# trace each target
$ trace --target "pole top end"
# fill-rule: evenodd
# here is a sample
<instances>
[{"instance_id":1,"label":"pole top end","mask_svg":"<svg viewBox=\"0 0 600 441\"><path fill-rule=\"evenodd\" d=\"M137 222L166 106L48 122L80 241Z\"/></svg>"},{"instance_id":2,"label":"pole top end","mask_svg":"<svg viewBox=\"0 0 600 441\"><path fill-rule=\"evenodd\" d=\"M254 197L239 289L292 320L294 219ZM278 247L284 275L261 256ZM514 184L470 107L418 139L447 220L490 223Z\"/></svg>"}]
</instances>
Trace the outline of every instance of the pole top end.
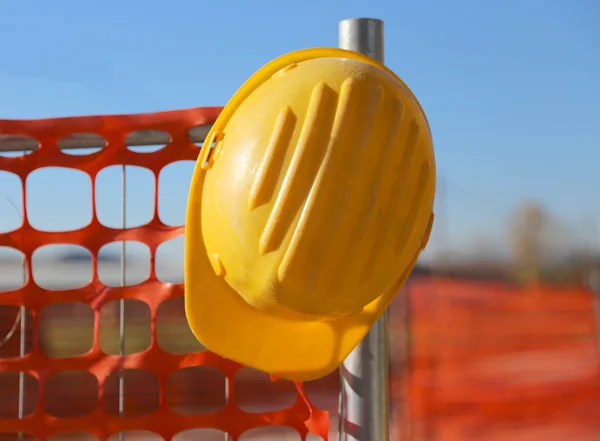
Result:
<instances>
[{"instance_id":1,"label":"pole top end","mask_svg":"<svg viewBox=\"0 0 600 441\"><path fill-rule=\"evenodd\" d=\"M340 23L351 23L349 22L356 23L364 23L379 24L383 24L383 20L381 19L365 17L358 17L356 18L349 18L341 20Z\"/></svg>"},{"instance_id":2,"label":"pole top end","mask_svg":"<svg viewBox=\"0 0 600 441\"><path fill-rule=\"evenodd\" d=\"M339 47L343 49L351 50L362 53L380 62L384 62L383 51L384 44L383 42L384 26L382 20L373 18L351 18L339 21Z\"/></svg>"}]
</instances>

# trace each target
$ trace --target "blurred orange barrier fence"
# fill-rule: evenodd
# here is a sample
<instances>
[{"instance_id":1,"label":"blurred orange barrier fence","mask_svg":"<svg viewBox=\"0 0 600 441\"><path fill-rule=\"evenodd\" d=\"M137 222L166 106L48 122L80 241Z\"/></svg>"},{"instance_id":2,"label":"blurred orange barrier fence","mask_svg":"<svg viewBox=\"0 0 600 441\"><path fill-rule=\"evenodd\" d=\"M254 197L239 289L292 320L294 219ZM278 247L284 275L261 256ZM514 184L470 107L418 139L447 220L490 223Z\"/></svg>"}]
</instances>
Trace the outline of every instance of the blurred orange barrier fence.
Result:
<instances>
[{"instance_id":1,"label":"blurred orange barrier fence","mask_svg":"<svg viewBox=\"0 0 600 441\"><path fill-rule=\"evenodd\" d=\"M233 441L263 426L287 426L304 438L308 432L305 420L314 432L327 435L327 414L312 406L287 382L275 382L255 391L259 395L273 395L272 390L287 392L292 397L282 409L265 411L258 406L244 406L235 399L240 382L233 381L247 369L206 351L186 353L167 352L157 341L157 314L162 304L183 297L183 285L160 282L156 276L154 257L160 244L184 233L184 226L167 226L158 215L158 198L155 190L154 215L149 223L135 228L112 228L100 223L94 206L91 224L77 230L62 232L39 231L30 224L25 207L22 227L0 234L0 247L19 250L25 257L27 282L23 287L0 293L0 342L8 333L10 338L0 347L0 435L1 441L32 438L43 439L113 440L117 433L129 433L127 439L145 440L156 439L212 439L210 433L197 433L192 430L210 428L215 439L223 440L226 432ZM152 171L157 185L159 172L167 165L176 161L196 159L199 149L190 136L193 130L201 130L214 122L221 109L214 107L142 115L81 117L27 121L0 121L0 134L7 143L21 141L27 137L33 150L28 154L0 157L0 171L17 175L22 184L24 208L27 195L25 181L32 172L43 167L67 167L87 173L92 182L92 201L98 172L110 166L138 166ZM103 306L122 299L144 303L149 310L151 335L148 349L125 355L103 352L99 343L101 312ZM32 271L32 253L48 244L76 244L88 249L92 256L92 281L81 289L50 290L39 286ZM44 309L71 304L70 315L78 315L77 303L93 309L93 347L85 353L65 358L52 357L41 342L39 328ZM149 247L152 258L150 276L145 282L132 286L107 287L98 277L98 252L105 244L124 241L140 241ZM163 149L142 154L129 148L126 141L140 131L159 131L168 133L170 140ZM92 133L106 142L101 150L85 155L69 154L58 147L63 143L88 143ZM27 324L24 334L11 332L22 306L28 311L22 318ZM201 403L192 408L184 402L195 398L189 394L196 394L216 405L208 411ZM200 375L194 368L213 369ZM187 430L188 436L178 437ZM19 372L24 372L21 384Z\"/></svg>"},{"instance_id":2,"label":"blurred orange barrier fence","mask_svg":"<svg viewBox=\"0 0 600 441\"><path fill-rule=\"evenodd\" d=\"M525 289L498 283L461 281L448 279L414 277L409 287L411 337L410 342L410 362L404 383L395 383L396 390L406 386L407 394L397 393L408 398L410 439L443 441L476 440L492 440L563 441L567 439L594 440L600 433L600 368L594 318L594 296L585 289L549 287Z\"/></svg>"}]
</instances>

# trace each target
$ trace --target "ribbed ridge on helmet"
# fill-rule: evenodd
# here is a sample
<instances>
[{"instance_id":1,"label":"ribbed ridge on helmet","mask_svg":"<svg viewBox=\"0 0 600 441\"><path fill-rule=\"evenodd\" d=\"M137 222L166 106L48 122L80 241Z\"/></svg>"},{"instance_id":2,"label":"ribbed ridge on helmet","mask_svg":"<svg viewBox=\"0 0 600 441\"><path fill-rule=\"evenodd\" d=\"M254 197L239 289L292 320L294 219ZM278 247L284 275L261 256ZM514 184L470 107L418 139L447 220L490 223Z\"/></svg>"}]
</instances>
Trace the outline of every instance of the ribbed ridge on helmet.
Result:
<instances>
[{"instance_id":1,"label":"ribbed ridge on helmet","mask_svg":"<svg viewBox=\"0 0 600 441\"><path fill-rule=\"evenodd\" d=\"M373 273L384 248L396 258L401 256L412 233L410 227L419 215L431 170L426 163L422 166L416 187L411 186L409 176L414 167L420 140L420 128L397 96L386 96L378 82L348 77L342 84L338 93L322 81L313 88L305 115L295 115L289 106L282 107L275 121L270 138L249 193L249 209L253 210L276 198L259 241L259 251L262 255L279 249L289 233L290 239L278 269L279 281L293 280L310 290L328 280L327 274L334 270L350 283L364 283ZM302 121L293 153L289 152L298 121ZM309 221L315 215L329 220L325 229L322 223ZM358 245L366 252L353 256L348 254ZM285 157L292 154L288 167L284 169ZM359 134L348 128L364 126ZM331 286L331 295L340 290L338 286ZM338 266L341 260L345 261L344 269ZM349 242L350 236L361 244ZM397 234L390 237L390 231L396 230Z\"/></svg>"},{"instance_id":2,"label":"ribbed ridge on helmet","mask_svg":"<svg viewBox=\"0 0 600 441\"><path fill-rule=\"evenodd\" d=\"M291 227L297 214L306 199L309 189L303 186L296 185L299 179L313 179L317 172L326 150L337 103L335 91L323 82L319 82L313 89L302 129L288 169L283 178L282 184L272 210L260 239L260 253L263 254L277 249L281 244L285 236Z\"/></svg>"}]
</instances>

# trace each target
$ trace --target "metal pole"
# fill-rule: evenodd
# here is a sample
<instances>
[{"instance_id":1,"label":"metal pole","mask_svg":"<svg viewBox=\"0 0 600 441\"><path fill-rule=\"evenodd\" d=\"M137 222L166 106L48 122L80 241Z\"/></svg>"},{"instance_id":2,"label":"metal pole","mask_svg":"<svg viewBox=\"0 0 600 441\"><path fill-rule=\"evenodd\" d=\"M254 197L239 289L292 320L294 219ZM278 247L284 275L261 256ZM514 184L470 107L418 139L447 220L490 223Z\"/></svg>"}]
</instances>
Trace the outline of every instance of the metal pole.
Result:
<instances>
[{"instance_id":1,"label":"metal pole","mask_svg":"<svg viewBox=\"0 0 600 441\"><path fill-rule=\"evenodd\" d=\"M345 414L339 416L344 420L342 424L343 432L338 438L345 441L389 441L389 343L387 311L377 322L365 339L346 359L342 367L342 395L344 404L342 408ZM339 48L360 52L380 62L384 62L383 21L377 19L360 18L343 20L339 25Z\"/></svg>"},{"instance_id":2,"label":"metal pole","mask_svg":"<svg viewBox=\"0 0 600 441\"><path fill-rule=\"evenodd\" d=\"M119 319L120 355L122 362L126 354L126 331L125 320L126 316L125 305L125 299L121 298L119 301ZM126 213L127 201L127 181L126 166L122 165L122 193L121 197L122 217L122 227L124 230L127 226L127 217ZM118 402L119 410L119 417L125 417L125 394L124 371L122 366L119 371L119 398ZM127 283L126 276L127 261L126 258L126 240L121 243L121 286L125 287ZM125 441L125 433L121 431L119 434L119 441Z\"/></svg>"},{"instance_id":3,"label":"metal pole","mask_svg":"<svg viewBox=\"0 0 600 441\"><path fill-rule=\"evenodd\" d=\"M26 330L27 322L27 308L23 305L19 308L20 326L20 348L19 355L22 359L26 354L27 344L26 340L27 336ZM25 373L21 370L19 373L19 390L18 413L18 418L22 420L25 416ZM22 286L25 286L27 279L26 258L23 256L22 273ZM24 432L18 432L18 440L21 441L24 439Z\"/></svg>"},{"instance_id":4,"label":"metal pole","mask_svg":"<svg viewBox=\"0 0 600 441\"><path fill-rule=\"evenodd\" d=\"M21 305L19 310L20 328L20 346L19 355L22 359L26 355L27 343L26 339L27 337L27 309L25 305ZM19 390L18 413L18 418L22 420L25 416L25 373L21 370L19 373ZM27 261L25 255L23 255L21 269L21 286L24 287L27 283ZM18 440L21 441L24 439L24 432L20 431L18 434ZM25 205L21 213L20 213L24 224ZM24 150L23 155L28 154Z\"/></svg>"}]
</instances>

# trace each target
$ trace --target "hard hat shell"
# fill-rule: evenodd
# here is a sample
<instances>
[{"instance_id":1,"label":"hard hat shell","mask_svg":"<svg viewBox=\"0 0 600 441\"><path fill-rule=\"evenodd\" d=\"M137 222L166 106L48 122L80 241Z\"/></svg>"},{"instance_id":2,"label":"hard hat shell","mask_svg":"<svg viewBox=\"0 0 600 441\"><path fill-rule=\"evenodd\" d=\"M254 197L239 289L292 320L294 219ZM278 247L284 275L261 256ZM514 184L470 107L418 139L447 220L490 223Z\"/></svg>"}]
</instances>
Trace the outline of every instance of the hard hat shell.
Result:
<instances>
[{"instance_id":1,"label":"hard hat shell","mask_svg":"<svg viewBox=\"0 0 600 441\"><path fill-rule=\"evenodd\" d=\"M333 371L356 347L405 282L427 242L432 225L435 184L435 163L431 132L419 103L404 83L385 66L365 56L349 51L328 48L297 51L272 61L253 75L231 99L213 126L201 150L191 184L186 222L185 291L187 319L194 334L207 348L224 357L283 378L300 381L316 379Z\"/></svg>"}]
</instances>

